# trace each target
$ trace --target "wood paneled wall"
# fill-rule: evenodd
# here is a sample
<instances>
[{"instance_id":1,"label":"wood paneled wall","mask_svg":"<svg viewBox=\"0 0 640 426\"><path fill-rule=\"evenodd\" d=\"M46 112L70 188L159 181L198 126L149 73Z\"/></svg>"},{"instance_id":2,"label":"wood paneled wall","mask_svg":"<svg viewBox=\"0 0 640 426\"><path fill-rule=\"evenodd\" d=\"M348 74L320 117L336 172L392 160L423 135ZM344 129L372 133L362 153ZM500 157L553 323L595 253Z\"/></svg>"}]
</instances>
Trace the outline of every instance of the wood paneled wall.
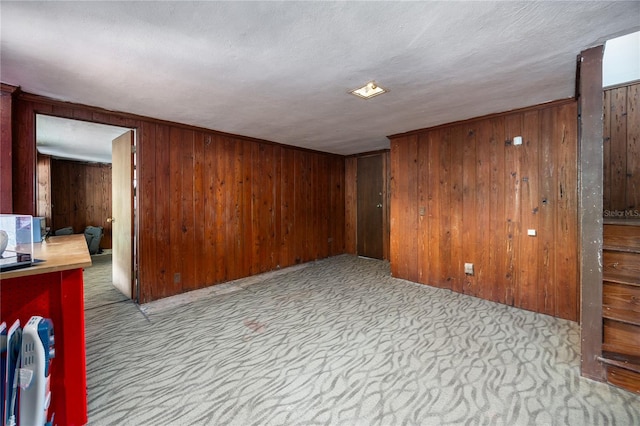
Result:
<instances>
[{"instance_id":1,"label":"wood paneled wall","mask_svg":"<svg viewBox=\"0 0 640 426\"><path fill-rule=\"evenodd\" d=\"M36 168L37 156L35 140L36 125L35 120L36 114L42 114L131 128L141 127L142 117L108 111L93 107L52 100L47 98L24 93L20 93L14 100L13 126L15 134L13 140L13 174L13 213L35 215L37 211L36 180Z\"/></svg>"},{"instance_id":2,"label":"wood paneled wall","mask_svg":"<svg viewBox=\"0 0 640 426\"><path fill-rule=\"evenodd\" d=\"M140 265L140 277L146 301L213 284L296 264L344 253L344 159L339 156L305 151L265 142L249 141L199 130L182 129L161 124L143 123L139 148L140 198L140 256L148 261Z\"/></svg>"},{"instance_id":3,"label":"wood paneled wall","mask_svg":"<svg viewBox=\"0 0 640 426\"><path fill-rule=\"evenodd\" d=\"M111 224L105 220L111 216L111 165L54 159L51 162L51 197L52 201L51 214L51 229L54 230L71 225L76 233L82 233L87 226L102 226L104 231L100 246L103 250L112 248Z\"/></svg>"},{"instance_id":4,"label":"wood paneled wall","mask_svg":"<svg viewBox=\"0 0 640 426\"><path fill-rule=\"evenodd\" d=\"M604 90L604 171L603 206L605 216L624 218L624 211L640 210L640 82L633 83ZM623 216L618 216L615 211Z\"/></svg>"},{"instance_id":5,"label":"wood paneled wall","mask_svg":"<svg viewBox=\"0 0 640 426\"><path fill-rule=\"evenodd\" d=\"M577 109L575 101L563 101L531 108L408 133L391 137L391 266L393 276L431 285L526 309L576 321L578 317L577 172ZM463 268L466 262L474 264L474 275L466 275ZM522 145L514 146L514 136L522 136ZM537 236L527 236L528 229L536 229Z\"/></svg>"},{"instance_id":6,"label":"wood paneled wall","mask_svg":"<svg viewBox=\"0 0 640 426\"><path fill-rule=\"evenodd\" d=\"M17 136L14 140L14 211L31 214L35 211L35 112L137 129L138 217L138 275L141 303L221 282L344 252L345 182L344 157L305 150L253 139L122 113L115 113L91 107L60 102L32 95L23 94L18 97L15 118Z\"/></svg>"}]
</instances>

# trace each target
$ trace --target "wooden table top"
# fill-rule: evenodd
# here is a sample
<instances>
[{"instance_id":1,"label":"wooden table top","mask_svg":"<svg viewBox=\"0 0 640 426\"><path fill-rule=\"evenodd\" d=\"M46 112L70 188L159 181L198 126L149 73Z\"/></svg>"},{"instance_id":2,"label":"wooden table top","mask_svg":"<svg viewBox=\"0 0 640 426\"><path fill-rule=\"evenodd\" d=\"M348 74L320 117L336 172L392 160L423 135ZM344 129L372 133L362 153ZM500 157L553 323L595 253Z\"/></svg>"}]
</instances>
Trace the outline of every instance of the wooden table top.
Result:
<instances>
[{"instance_id":1,"label":"wooden table top","mask_svg":"<svg viewBox=\"0 0 640 426\"><path fill-rule=\"evenodd\" d=\"M33 258L45 261L33 266L0 273L0 280L11 278L27 276L87 267L92 265L91 259L84 234L54 236L50 237L45 241L33 245L34 249Z\"/></svg>"}]
</instances>

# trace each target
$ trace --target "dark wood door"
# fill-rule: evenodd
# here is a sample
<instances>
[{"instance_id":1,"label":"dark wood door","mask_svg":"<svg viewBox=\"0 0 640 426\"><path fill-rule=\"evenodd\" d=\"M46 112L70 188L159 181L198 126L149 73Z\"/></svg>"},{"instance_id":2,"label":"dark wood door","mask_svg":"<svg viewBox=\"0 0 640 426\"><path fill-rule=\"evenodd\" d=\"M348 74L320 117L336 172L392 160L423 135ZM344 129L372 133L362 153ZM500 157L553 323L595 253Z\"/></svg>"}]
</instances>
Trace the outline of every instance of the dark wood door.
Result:
<instances>
[{"instance_id":1,"label":"dark wood door","mask_svg":"<svg viewBox=\"0 0 640 426\"><path fill-rule=\"evenodd\" d=\"M358 158L357 167L357 247L359 255L372 258L383 259L383 166L382 154Z\"/></svg>"}]
</instances>

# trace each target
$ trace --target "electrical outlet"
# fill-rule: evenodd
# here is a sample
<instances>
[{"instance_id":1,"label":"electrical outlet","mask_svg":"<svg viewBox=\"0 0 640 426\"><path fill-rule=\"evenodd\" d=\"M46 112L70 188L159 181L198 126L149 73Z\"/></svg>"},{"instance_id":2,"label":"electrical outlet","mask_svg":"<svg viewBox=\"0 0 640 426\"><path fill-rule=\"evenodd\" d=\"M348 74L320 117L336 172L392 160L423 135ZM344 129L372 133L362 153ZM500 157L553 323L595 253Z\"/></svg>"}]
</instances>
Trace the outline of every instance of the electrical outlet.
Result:
<instances>
[{"instance_id":1,"label":"electrical outlet","mask_svg":"<svg viewBox=\"0 0 640 426\"><path fill-rule=\"evenodd\" d=\"M474 268L473 263L465 263L464 266L464 271L466 275L473 275L474 273Z\"/></svg>"},{"instance_id":2,"label":"electrical outlet","mask_svg":"<svg viewBox=\"0 0 640 426\"><path fill-rule=\"evenodd\" d=\"M174 284L177 284L181 282L181 274L179 273L175 273L174 276Z\"/></svg>"},{"instance_id":3,"label":"electrical outlet","mask_svg":"<svg viewBox=\"0 0 640 426\"><path fill-rule=\"evenodd\" d=\"M535 236L537 235L537 231L534 229L528 229L527 234L529 236Z\"/></svg>"}]
</instances>

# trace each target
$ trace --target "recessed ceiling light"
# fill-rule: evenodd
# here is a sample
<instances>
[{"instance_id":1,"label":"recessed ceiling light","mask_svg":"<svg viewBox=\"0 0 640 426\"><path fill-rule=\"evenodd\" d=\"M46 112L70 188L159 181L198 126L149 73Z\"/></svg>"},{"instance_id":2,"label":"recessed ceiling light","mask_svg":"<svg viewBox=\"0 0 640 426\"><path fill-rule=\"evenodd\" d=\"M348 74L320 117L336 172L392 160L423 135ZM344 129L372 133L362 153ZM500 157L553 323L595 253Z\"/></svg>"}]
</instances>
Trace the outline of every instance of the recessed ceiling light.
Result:
<instances>
[{"instance_id":1,"label":"recessed ceiling light","mask_svg":"<svg viewBox=\"0 0 640 426\"><path fill-rule=\"evenodd\" d=\"M349 93L364 99L369 99L378 95L388 92L388 90L378 85L373 81L371 81L364 86L353 90L349 92Z\"/></svg>"}]
</instances>

